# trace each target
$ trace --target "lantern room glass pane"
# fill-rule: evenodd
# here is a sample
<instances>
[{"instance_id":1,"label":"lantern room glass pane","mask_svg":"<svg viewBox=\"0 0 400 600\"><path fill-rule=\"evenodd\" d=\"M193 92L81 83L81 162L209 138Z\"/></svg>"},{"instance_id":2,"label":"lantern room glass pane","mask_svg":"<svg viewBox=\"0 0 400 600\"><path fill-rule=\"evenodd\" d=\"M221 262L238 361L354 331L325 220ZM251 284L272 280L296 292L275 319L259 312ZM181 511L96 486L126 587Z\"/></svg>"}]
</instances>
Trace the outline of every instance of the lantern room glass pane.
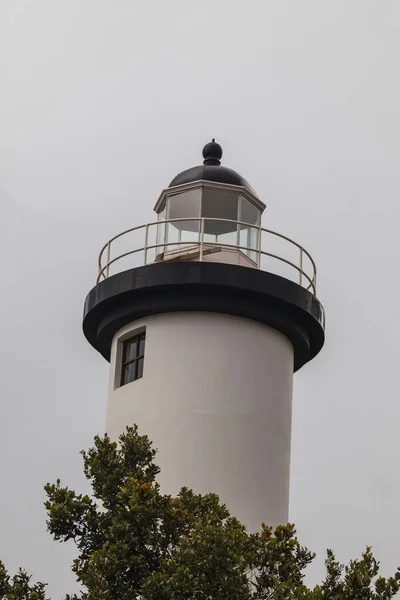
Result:
<instances>
[{"instance_id":1,"label":"lantern room glass pane","mask_svg":"<svg viewBox=\"0 0 400 600\"><path fill-rule=\"evenodd\" d=\"M165 243L166 227L165 223L162 222L157 224L157 229L156 242L157 246L160 245L160 246ZM164 200L164 205L163 209L158 215L158 221L165 221L166 217L166 203ZM162 251L162 249L157 248L157 252Z\"/></svg>"},{"instance_id":2,"label":"lantern room glass pane","mask_svg":"<svg viewBox=\"0 0 400 600\"><path fill-rule=\"evenodd\" d=\"M166 240L167 245L164 249L168 252L174 250L179 249L198 241L199 237L200 225L201 188L189 190L167 197L167 219L183 219L192 218L189 220L181 220L167 223Z\"/></svg>"},{"instance_id":3,"label":"lantern room glass pane","mask_svg":"<svg viewBox=\"0 0 400 600\"><path fill-rule=\"evenodd\" d=\"M166 200L165 198L162 204L162 210L159 211L161 212L158 212L158 220L161 221L161 220L165 220L166 216Z\"/></svg>"},{"instance_id":4,"label":"lantern room glass pane","mask_svg":"<svg viewBox=\"0 0 400 600\"><path fill-rule=\"evenodd\" d=\"M258 208L248 200L241 195L239 205L239 216L238 220L247 223L254 225L260 225L261 219L261 212L259 208Z\"/></svg>"},{"instance_id":5,"label":"lantern room glass pane","mask_svg":"<svg viewBox=\"0 0 400 600\"><path fill-rule=\"evenodd\" d=\"M166 242L165 251L175 250L199 242L199 238L200 224L199 219L195 221L187 221L171 222L167 223Z\"/></svg>"},{"instance_id":6,"label":"lantern room glass pane","mask_svg":"<svg viewBox=\"0 0 400 600\"><path fill-rule=\"evenodd\" d=\"M259 230L257 227L244 225L240 225L239 238L239 244L241 247L241 251L253 261L257 262L258 249L259 243Z\"/></svg>"},{"instance_id":7,"label":"lantern room glass pane","mask_svg":"<svg viewBox=\"0 0 400 600\"><path fill-rule=\"evenodd\" d=\"M167 216L168 220L172 219L199 218L200 216L201 190L200 188L192 190L189 190L167 197ZM198 226L198 220L194 220L190 226L190 221L185 221L181 226L179 222L177 222L173 225L178 229L184 227L186 231L188 227L193 227L193 230L197 230Z\"/></svg>"},{"instance_id":8,"label":"lantern room glass pane","mask_svg":"<svg viewBox=\"0 0 400 600\"><path fill-rule=\"evenodd\" d=\"M251 225L259 225L261 221L261 211L248 200L245 197L241 196L239 206L239 221L250 224L248 226L242 223L239 227L239 245L242 246L241 251L249 257L252 261L257 262L257 253L259 242L259 231L257 227Z\"/></svg>"},{"instance_id":9,"label":"lantern room glass pane","mask_svg":"<svg viewBox=\"0 0 400 600\"><path fill-rule=\"evenodd\" d=\"M201 217L223 219L238 221L238 203L239 195L235 192L227 191L216 189L204 188L203 191L202 198ZM230 224L222 224L226 226ZM231 225L235 228L234 224Z\"/></svg>"},{"instance_id":10,"label":"lantern room glass pane","mask_svg":"<svg viewBox=\"0 0 400 600\"><path fill-rule=\"evenodd\" d=\"M231 220L235 222L224 222L216 220L205 220L204 229L207 241L218 241L218 236L229 234L233 234L237 232L238 208L238 203L239 197L238 193L219 189L203 188L202 201L201 216L207 219L222 219Z\"/></svg>"}]
</instances>

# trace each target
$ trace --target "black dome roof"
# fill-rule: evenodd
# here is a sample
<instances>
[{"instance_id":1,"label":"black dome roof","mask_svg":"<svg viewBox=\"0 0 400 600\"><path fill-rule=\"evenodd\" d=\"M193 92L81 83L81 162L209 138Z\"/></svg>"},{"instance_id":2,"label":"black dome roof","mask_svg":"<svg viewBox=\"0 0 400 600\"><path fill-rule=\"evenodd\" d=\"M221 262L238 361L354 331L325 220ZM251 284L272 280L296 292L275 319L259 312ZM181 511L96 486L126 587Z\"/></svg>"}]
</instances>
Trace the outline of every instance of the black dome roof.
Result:
<instances>
[{"instance_id":1,"label":"black dome roof","mask_svg":"<svg viewBox=\"0 0 400 600\"><path fill-rule=\"evenodd\" d=\"M222 183L244 187L257 197L256 193L247 181L239 174L235 170L220 165L220 159L222 156L222 149L220 145L213 140L204 146L203 150L204 164L196 166L183 171L174 178L168 186L171 187L189 183L201 180Z\"/></svg>"}]
</instances>

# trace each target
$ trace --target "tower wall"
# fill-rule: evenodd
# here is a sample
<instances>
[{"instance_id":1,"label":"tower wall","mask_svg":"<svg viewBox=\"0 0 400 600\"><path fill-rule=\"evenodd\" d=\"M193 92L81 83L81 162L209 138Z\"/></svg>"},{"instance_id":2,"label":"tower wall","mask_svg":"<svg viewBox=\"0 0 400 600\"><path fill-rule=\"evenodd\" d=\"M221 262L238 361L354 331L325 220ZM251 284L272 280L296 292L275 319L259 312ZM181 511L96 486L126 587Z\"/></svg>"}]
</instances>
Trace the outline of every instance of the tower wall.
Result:
<instances>
[{"instance_id":1,"label":"tower wall","mask_svg":"<svg viewBox=\"0 0 400 600\"><path fill-rule=\"evenodd\" d=\"M199 493L216 492L235 515L252 530L259 530L262 521L272 525L285 524L288 520L293 365L294 355L292 343L281 333L259 322L230 315L202 312L177 312L153 315L133 322L120 329L114 336L111 349L110 374L106 431L115 440L128 424L138 423L141 433L147 433L159 451L157 461L161 468L159 479L164 492L176 494L182 486L189 486ZM118 388L119 382L122 341L146 327L146 343L143 378Z\"/></svg>"}]
</instances>

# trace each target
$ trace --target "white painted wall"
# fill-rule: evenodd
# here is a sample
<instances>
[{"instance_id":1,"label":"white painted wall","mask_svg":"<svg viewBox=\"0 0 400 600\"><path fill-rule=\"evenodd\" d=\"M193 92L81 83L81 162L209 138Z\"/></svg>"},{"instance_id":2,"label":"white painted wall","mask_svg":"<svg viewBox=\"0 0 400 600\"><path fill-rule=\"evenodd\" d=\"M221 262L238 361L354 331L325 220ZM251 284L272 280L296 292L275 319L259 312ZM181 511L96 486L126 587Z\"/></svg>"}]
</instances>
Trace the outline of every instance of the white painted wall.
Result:
<instances>
[{"instance_id":1,"label":"white painted wall","mask_svg":"<svg viewBox=\"0 0 400 600\"><path fill-rule=\"evenodd\" d=\"M155 315L128 325L116 334L112 345L110 382L106 430L114 440L129 424L137 423L142 433L147 433L159 450L158 463L162 470L159 480L164 491L175 495L184 484L199 493L216 492L237 517L252 530L259 530L262 521L274 525L287 523L288 517L293 366L293 346L282 334L262 324L242 318L219 314L187 312ZM118 364L122 337L128 336L146 326L146 345L143 378L118 388L119 373Z\"/></svg>"}]
</instances>

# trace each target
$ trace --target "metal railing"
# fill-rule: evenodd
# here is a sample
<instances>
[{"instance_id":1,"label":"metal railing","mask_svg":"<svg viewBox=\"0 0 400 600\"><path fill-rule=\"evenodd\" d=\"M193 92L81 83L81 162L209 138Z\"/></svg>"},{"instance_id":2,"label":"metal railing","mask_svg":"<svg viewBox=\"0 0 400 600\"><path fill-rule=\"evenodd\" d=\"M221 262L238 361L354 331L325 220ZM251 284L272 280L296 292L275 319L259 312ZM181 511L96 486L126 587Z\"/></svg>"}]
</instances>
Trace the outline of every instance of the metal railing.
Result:
<instances>
[{"instance_id":1,"label":"metal railing","mask_svg":"<svg viewBox=\"0 0 400 600\"><path fill-rule=\"evenodd\" d=\"M267 257L281 264L287 265L297 273L296 281L316 296L316 265L310 254L298 243L286 236L263 227L235 220L203 217L184 217L182 218L156 221L128 229L111 238L103 247L99 255L97 283L111 275L110 268L126 257L143 253L143 261L139 264L146 265L159 260L168 260L167 255L178 248L184 251L193 248L197 249L196 260L202 261L211 249L216 249L241 252L242 256L247 257L249 266L263 270L273 272L277 269L263 266L263 259ZM207 225L212 223L229 224L230 232L236 236L236 243L228 243L224 241L218 241L218 234L213 240L205 239L208 234ZM138 245L113 257L113 243L135 232L143 233L143 242ZM271 251L271 242L275 239L283 240L286 244L287 250L296 251L297 259L293 260ZM179 222L183 226L191 222L198 223L196 240L183 237L189 232L179 228ZM240 244L240 233L255 230L255 236L256 241L254 245L246 245ZM178 234L178 239L172 241L168 240L171 225ZM160 238L160 230L163 234L161 239L156 239L155 243L151 243L150 237L153 227L156 232L156 238ZM270 239L264 245L263 240L264 233ZM124 266L119 271L129 268ZM156 255L151 257L151 251Z\"/></svg>"}]
</instances>

